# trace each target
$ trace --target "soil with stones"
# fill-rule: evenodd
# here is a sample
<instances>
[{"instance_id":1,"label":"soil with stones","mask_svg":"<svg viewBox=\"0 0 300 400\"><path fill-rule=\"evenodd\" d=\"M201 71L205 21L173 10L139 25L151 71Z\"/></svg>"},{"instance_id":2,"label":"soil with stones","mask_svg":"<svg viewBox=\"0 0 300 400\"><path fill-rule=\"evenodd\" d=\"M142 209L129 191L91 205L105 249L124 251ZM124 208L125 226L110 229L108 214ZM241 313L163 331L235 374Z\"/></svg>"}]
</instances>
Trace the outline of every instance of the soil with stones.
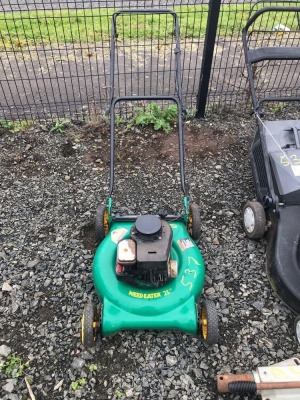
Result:
<instances>
[{"instance_id":1,"label":"soil with stones","mask_svg":"<svg viewBox=\"0 0 300 400\"><path fill-rule=\"evenodd\" d=\"M0 298L0 362L0 399L29 399L29 394L23 375L30 377L30 386L37 399L181 399L185 400L252 399L257 397L218 395L216 389L216 373L242 373L296 356L298 351L293 330L293 315L272 292L265 271L265 242L248 240L242 230L241 209L246 200L255 198L248 153L256 122L238 115L224 114L197 123L186 121L185 126L186 160L186 187L192 201L199 203L202 216L202 234L199 246L204 256L207 270L204 296L216 302L220 322L220 343L208 348L200 339L178 332L154 331L122 332L99 341L94 349L87 351L81 346L79 331L82 308L88 299L96 299L91 274L91 267L96 244L93 219L97 204L105 202L108 194L109 158L108 128L89 125L73 126L62 134L51 133L43 126L36 126L23 133L0 132L1 153L0 158L1 200L0 218L1 230L0 267L1 275ZM123 128L116 132L114 209L124 213L155 213L161 206L171 210L182 208L177 137L176 130L169 134L138 129L128 130ZM11 371L6 370L13 354L22 358L22 365L29 362L20 377L20 363Z\"/></svg>"}]
</instances>

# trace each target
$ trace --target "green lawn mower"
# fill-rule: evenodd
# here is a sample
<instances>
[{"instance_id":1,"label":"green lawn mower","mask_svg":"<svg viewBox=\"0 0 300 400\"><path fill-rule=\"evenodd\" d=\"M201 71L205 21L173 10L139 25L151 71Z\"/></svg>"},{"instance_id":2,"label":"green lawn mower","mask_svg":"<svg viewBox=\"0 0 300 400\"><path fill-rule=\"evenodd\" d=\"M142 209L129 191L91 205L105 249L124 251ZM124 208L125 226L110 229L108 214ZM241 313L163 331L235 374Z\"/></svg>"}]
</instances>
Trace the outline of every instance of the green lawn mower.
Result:
<instances>
[{"instance_id":1,"label":"green lawn mower","mask_svg":"<svg viewBox=\"0 0 300 400\"><path fill-rule=\"evenodd\" d=\"M123 330L152 330L177 329L192 335L199 335L208 345L218 342L218 316L213 302L208 300L198 300L204 284L205 268L201 253L196 243L201 233L199 207L195 204L189 204L185 189L184 168L184 148L183 137L179 29L177 14L169 10L121 10L113 13L111 37L111 63L110 78L111 88L114 88L116 23L118 16L126 14L167 14L174 20L176 79L176 96L136 96L114 97L112 89L110 101L110 174L109 197L106 205L98 205L95 224L97 237L100 243L96 251L93 263L93 282L100 301L97 306L91 302L87 303L82 314L81 339L84 347L92 347L100 336L105 337ZM175 102L178 108L178 131L181 187L183 192L183 211L170 215L163 209L156 215L122 215L118 213L112 213L112 198L114 182L114 149L115 107L118 102L151 101L162 101Z\"/></svg>"}]
</instances>

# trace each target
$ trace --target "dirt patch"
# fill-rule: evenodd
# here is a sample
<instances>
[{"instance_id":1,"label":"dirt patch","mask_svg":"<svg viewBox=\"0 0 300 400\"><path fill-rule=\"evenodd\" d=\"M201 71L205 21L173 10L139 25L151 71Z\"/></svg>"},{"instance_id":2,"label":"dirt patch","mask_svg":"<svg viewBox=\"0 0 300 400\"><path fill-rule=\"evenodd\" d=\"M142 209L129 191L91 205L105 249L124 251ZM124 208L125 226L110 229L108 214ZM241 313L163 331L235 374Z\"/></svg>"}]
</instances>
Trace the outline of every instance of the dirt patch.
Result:
<instances>
[{"instance_id":1,"label":"dirt patch","mask_svg":"<svg viewBox=\"0 0 300 400\"><path fill-rule=\"evenodd\" d=\"M38 131L36 132L33 131L24 133L16 133L12 134L6 130L5 135L7 138L4 148L0 155L0 165L4 168L8 167L10 171L21 174L26 173L27 176L31 176L38 175L41 171L42 164L46 164L45 150L47 146L46 141L42 138ZM44 168L49 170L49 165Z\"/></svg>"},{"instance_id":2,"label":"dirt patch","mask_svg":"<svg viewBox=\"0 0 300 400\"><path fill-rule=\"evenodd\" d=\"M36 323L35 321L36 326L38 326L45 322L52 322L54 319L55 314L53 309L52 309L47 306L45 306L40 308L38 313L36 316Z\"/></svg>"},{"instance_id":3,"label":"dirt patch","mask_svg":"<svg viewBox=\"0 0 300 400\"><path fill-rule=\"evenodd\" d=\"M92 221L82 227L80 231L80 239L82 242L84 246L84 248L93 252L96 250L97 244L96 234L95 229L95 225L94 221Z\"/></svg>"},{"instance_id":4,"label":"dirt patch","mask_svg":"<svg viewBox=\"0 0 300 400\"><path fill-rule=\"evenodd\" d=\"M219 130L213 128L192 126L190 124L186 124L184 133L185 151L187 155L191 158L197 157L202 159L205 158L209 158L220 153L220 151L238 144L237 137L234 138L227 134ZM173 159L178 158L178 135L175 131L161 139L160 148L160 154L161 156Z\"/></svg>"},{"instance_id":5,"label":"dirt patch","mask_svg":"<svg viewBox=\"0 0 300 400\"><path fill-rule=\"evenodd\" d=\"M179 162L178 130L176 129L169 133L161 132L154 132L146 128L143 130L133 129L130 131L116 131L115 148L115 163L120 166L125 168L129 163L157 164L157 160L165 160L171 163ZM188 158L209 158L221 153L221 151L230 148L233 150L239 147L240 143L238 138L217 129L206 127L199 127L193 124L186 123L184 127L184 134L185 152ZM109 137L106 131L95 143L92 149L89 149L83 157L83 162L87 164L101 162L105 165L109 165Z\"/></svg>"},{"instance_id":6,"label":"dirt patch","mask_svg":"<svg viewBox=\"0 0 300 400\"><path fill-rule=\"evenodd\" d=\"M7 128L1 127L0 128L0 137L10 132L9 131Z\"/></svg>"},{"instance_id":7,"label":"dirt patch","mask_svg":"<svg viewBox=\"0 0 300 400\"><path fill-rule=\"evenodd\" d=\"M73 142L72 141L69 137L66 142L61 147L61 152L64 158L65 157L69 157L75 154L76 151L75 151Z\"/></svg>"}]
</instances>

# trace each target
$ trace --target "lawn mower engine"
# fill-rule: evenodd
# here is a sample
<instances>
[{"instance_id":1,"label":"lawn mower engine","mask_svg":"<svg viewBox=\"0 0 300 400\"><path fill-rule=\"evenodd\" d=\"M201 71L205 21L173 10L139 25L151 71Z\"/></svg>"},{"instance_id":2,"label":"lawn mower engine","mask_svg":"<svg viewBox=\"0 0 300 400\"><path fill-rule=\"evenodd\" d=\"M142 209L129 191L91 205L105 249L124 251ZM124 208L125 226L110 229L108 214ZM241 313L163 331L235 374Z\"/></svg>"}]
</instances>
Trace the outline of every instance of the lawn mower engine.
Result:
<instances>
[{"instance_id":1,"label":"lawn mower engine","mask_svg":"<svg viewBox=\"0 0 300 400\"><path fill-rule=\"evenodd\" d=\"M130 239L121 240L118 244L117 252L116 273L117 279L123 281L140 286L159 287L164 285L168 282L170 278L175 278L177 275L177 260L171 260L170 254L172 243L172 230L168 222L163 220L159 216L151 215L143 215L137 217L136 221L131 230L130 235Z\"/></svg>"}]
</instances>

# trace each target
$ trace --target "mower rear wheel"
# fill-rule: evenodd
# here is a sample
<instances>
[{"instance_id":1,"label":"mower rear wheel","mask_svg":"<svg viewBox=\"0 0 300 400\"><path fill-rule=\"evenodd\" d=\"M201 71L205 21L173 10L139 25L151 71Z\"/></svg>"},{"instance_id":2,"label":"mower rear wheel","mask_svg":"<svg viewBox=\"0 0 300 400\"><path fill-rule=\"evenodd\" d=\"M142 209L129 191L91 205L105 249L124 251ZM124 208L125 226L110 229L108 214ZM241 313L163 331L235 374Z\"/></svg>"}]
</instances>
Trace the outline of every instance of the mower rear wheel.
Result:
<instances>
[{"instance_id":1,"label":"mower rear wheel","mask_svg":"<svg viewBox=\"0 0 300 400\"><path fill-rule=\"evenodd\" d=\"M101 242L108 233L109 229L109 219L108 210L106 206L104 205L98 205L97 210L96 208L95 225L96 237L98 242Z\"/></svg>"},{"instance_id":2,"label":"mower rear wheel","mask_svg":"<svg viewBox=\"0 0 300 400\"><path fill-rule=\"evenodd\" d=\"M205 299L200 307L200 311L198 316L199 320L199 325L200 335L202 339L206 344L211 345L218 343L219 335L219 331L218 316L216 308L214 303L210 300Z\"/></svg>"},{"instance_id":3,"label":"mower rear wheel","mask_svg":"<svg viewBox=\"0 0 300 400\"><path fill-rule=\"evenodd\" d=\"M195 203L191 203L189 207L188 224L188 231L190 235L195 241L199 240L201 233L201 224L200 211L199 206Z\"/></svg>"},{"instance_id":4,"label":"mower rear wheel","mask_svg":"<svg viewBox=\"0 0 300 400\"><path fill-rule=\"evenodd\" d=\"M97 338L97 334L99 331L99 323L100 319L98 318L95 304L91 302L87 302L85 306L82 316L81 323L81 340L84 347L89 348L94 346Z\"/></svg>"},{"instance_id":5,"label":"mower rear wheel","mask_svg":"<svg viewBox=\"0 0 300 400\"><path fill-rule=\"evenodd\" d=\"M298 342L299 345L300 343L300 316L298 316L295 320L295 330L296 338Z\"/></svg>"},{"instance_id":6,"label":"mower rear wheel","mask_svg":"<svg viewBox=\"0 0 300 400\"><path fill-rule=\"evenodd\" d=\"M266 228L266 218L265 211L261 203L257 202L247 202L243 209L243 228L247 236L251 239L260 239L264 236Z\"/></svg>"}]
</instances>

